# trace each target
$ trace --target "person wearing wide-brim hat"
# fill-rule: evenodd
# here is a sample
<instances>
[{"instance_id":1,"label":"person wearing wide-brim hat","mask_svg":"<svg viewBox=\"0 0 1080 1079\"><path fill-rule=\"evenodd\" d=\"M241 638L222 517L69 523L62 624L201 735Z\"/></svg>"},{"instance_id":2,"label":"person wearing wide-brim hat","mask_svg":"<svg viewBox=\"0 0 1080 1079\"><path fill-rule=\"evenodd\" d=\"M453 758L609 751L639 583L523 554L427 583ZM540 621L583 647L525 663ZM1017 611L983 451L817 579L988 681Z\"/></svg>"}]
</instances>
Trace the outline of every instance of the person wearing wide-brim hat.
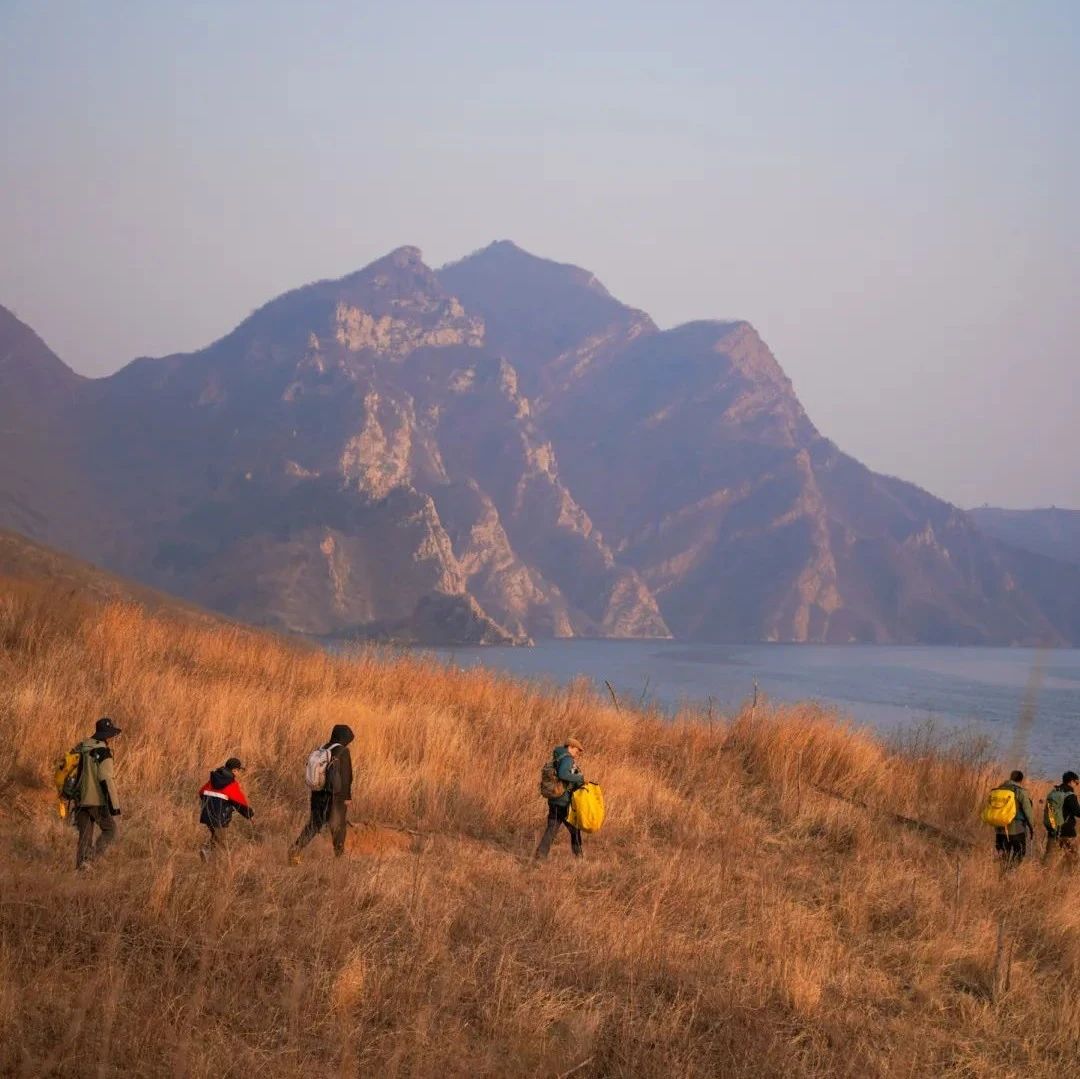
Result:
<instances>
[{"instance_id":1,"label":"person wearing wide-brim hat","mask_svg":"<svg viewBox=\"0 0 1080 1079\"><path fill-rule=\"evenodd\" d=\"M76 870L85 870L116 840L118 831L115 819L121 812L114 773L113 756L107 742L122 733L109 716L96 721L94 735L80 743L74 750L79 754L78 792L75 801L74 821L78 831L76 855ZM93 840L95 825L99 831L96 844Z\"/></svg>"}]
</instances>

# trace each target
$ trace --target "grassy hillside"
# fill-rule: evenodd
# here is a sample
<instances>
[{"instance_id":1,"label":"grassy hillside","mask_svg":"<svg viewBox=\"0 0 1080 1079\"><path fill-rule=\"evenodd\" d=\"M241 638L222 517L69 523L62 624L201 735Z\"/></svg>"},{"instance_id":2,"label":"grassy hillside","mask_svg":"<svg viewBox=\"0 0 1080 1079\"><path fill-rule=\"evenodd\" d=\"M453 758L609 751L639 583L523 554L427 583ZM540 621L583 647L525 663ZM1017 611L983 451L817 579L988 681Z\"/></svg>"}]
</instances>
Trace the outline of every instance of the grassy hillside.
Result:
<instances>
[{"instance_id":1,"label":"grassy hillside","mask_svg":"<svg viewBox=\"0 0 1080 1079\"><path fill-rule=\"evenodd\" d=\"M54 591L0 581L0 1076L530 1075L703 1076L1049 1075L1071 1064L1080 1029L1080 910L1063 896L1063 882L1034 863L1001 880L972 819L990 776L965 749L891 751L809 707L662 724L656 717L617 711L581 686L558 694L513 685L482 671L452 672L405 657L336 658L232 626L197 626L118 603L58 602ZM125 728L115 747L124 814L118 846L90 875L73 873L73 834L56 819L47 785L53 759L107 712ZM575 865L564 836L546 866L529 864L545 808L534 787L548 749L573 731L586 743L585 773L603 781L611 819ZM291 869L284 856L306 813L301 761L336 721L354 726L357 777L349 855L335 863L323 838ZM234 752L246 760L257 829L237 820L233 854L207 867L200 862L195 792L209 769Z\"/></svg>"},{"instance_id":2,"label":"grassy hillside","mask_svg":"<svg viewBox=\"0 0 1080 1079\"><path fill-rule=\"evenodd\" d=\"M123 601L136 604L150 611L166 612L173 617L189 620L206 625L221 622L222 618L188 602L117 576L100 568L10 530L0 529L0 577L10 580L31 582L40 587L40 582L46 582L57 610L73 600Z\"/></svg>"}]
</instances>

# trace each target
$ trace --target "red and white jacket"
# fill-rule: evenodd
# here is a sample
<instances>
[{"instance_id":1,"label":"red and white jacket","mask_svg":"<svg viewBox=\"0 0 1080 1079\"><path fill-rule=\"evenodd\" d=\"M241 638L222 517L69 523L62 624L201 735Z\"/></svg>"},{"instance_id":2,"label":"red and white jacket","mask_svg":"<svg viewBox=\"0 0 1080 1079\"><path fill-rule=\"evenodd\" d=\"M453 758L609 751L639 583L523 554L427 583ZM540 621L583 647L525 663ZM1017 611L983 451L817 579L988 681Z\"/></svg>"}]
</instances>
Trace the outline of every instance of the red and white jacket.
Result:
<instances>
[{"instance_id":1,"label":"red and white jacket","mask_svg":"<svg viewBox=\"0 0 1080 1079\"><path fill-rule=\"evenodd\" d=\"M200 822L214 828L228 827L234 810L249 819L253 816L253 812L242 789L231 771L225 768L218 768L211 773L208 782L203 785L199 792L202 806L200 817Z\"/></svg>"}]
</instances>

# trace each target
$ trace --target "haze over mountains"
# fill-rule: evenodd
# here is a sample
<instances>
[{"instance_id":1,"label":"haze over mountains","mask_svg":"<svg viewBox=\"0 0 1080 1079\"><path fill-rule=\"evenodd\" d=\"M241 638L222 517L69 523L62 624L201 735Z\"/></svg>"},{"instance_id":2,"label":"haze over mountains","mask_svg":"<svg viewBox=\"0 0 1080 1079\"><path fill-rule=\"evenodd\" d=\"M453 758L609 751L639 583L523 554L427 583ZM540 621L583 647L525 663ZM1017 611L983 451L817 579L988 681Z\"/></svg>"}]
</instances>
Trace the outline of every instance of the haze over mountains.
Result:
<instances>
[{"instance_id":1,"label":"haze over mountains","mask_svg":"<svg viewBox=\"0 0 1080 1079\"><path fill-rule=\"evenodd\" d=\"M107 379L85 380L66 367L28 327L0 308L0 524L234 617L300 632L405 636L424 640L496 642L544 636L668 636L717 640L1052 643L1080 640L1080 567L991 539L967 514L913 486L866 470L815 430L774 357L747 322L697 322L661 332L647 315L617 302L591 275L499 242L435 273L414 248L402 248L346 278L307 285L267 303L225 337L197 353L137 360Z\"/></svg>"},{"instance_id":2,"label":"haze over mountains","mask_svg":"<svg viewBox=\"0 0 1080 1079\"><path fill-rule=\"evenodd\" d=\"M1080 511L1053 507L1024 510L1014 510L989 507L982 507L969 511L978 525L985 533L1011 545L1038 553L1057 560L1080 564Z\"/></svg>"}]
</instances>

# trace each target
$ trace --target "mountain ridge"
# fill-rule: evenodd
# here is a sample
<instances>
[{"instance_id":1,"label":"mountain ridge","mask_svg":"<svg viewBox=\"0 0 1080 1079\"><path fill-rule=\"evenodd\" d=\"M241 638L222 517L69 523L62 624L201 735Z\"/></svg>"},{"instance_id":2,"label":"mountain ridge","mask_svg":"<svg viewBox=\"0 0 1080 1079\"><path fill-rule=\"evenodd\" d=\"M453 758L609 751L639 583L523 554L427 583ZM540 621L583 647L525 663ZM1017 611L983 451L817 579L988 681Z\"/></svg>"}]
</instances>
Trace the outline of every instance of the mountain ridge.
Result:
<instances>
[{"instance_id":1,"label":"mountain ridge","mask_svg":"<svg viewBox=\"0 0 1080 1079\"><path fill-rule=\"evenodd\" d=\"M619 303L588 270L538 258L503 240L435 272L407 245L344 277L313 282L269 301L204 350L135 360L107 379L66 378L39 338L20 367L21 427L0 401L0 451L34 458L26 474L0 471L0 521L155 586L249 621L310 633L441 636L480 641L521 641L540 636L680 636L722 640L1057 642L1080 639L1080 615L1070 613L1080 577L985 538L963 512L903 481L877 475L838 450L811 422L777 360L748 321L697 320L663 331L645 313ZM22 369L29 363L53 372L40 389Z\"/></svg>"},{"instance_id":2,"label":"mountain ridge","mask_svg":"<svg viewBox=\"0 0 1080 1079\"><path fill-rule=\"evenodd\" d=\"M239 617L306 632L335 633L407 625L419 610L431 614L433 597L456 596L478 623L462 640L526 640L534 634L668 635L654 602L633 571L618 567L588 518L561 484L553 451L532 425L530 403L518 393L514 368L483 350L484 325L441 288L415 248L400 248L358 272L294 290L258 309L230 333L199 352L138 360L87 388L90 422L77 455L94 478L95 501L106 508L77 538L78 547L96 560ZM486 521L497 550L476 558L477 521L462 517L467 505ZM471 566L492 617L472 594L458 554ZM440 508L455 517L461 551L442 527ZM477 455L468 440L475 435L500 452ZM533 550L528 565L519 556L520 547Z\"/></svg>"}]
</instances>

